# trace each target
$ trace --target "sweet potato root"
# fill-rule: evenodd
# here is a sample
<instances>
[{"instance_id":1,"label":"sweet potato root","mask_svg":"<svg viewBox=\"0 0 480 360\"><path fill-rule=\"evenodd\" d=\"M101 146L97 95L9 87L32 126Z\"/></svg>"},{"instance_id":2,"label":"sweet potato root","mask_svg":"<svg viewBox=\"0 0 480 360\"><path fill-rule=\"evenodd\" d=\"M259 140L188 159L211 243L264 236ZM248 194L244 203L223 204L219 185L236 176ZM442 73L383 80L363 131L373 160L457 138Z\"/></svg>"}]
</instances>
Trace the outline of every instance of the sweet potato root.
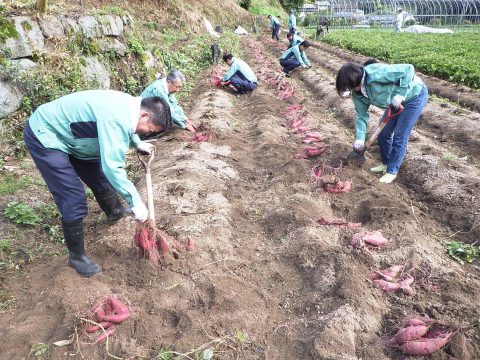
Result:
<instances>
[{"instance_id":1,"label":"sweet potato root","mask_svg":"<svg viewBox=\"0 0 480 360\"><path fill-rule=\"evenodd\" d=\"M404 354L418 356L422 356L431 354L444 346L449 342L452 336L452 333L448 333L443 336L441 336L434 338L422 338L405 342L405 343L398 345L398 347Z\"/></svg>"}]
</instances>

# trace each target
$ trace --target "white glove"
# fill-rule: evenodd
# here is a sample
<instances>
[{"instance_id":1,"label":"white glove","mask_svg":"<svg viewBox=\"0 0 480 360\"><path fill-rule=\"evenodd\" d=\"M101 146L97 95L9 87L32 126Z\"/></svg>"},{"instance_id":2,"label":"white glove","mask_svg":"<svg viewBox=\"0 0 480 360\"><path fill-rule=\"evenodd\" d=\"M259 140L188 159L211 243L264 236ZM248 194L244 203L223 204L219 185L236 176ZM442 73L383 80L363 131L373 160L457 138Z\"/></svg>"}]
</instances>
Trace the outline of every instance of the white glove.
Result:
<instances>
[{"instance_id":1,"label":"white glove","mask_svg":"<svg viewBox=\"0 0 480 360\"><path fill-rule=\"evenodd\" d=\"M148 210L146 206L142 203L141 203L136 206L132 207L132 212L134 213L135 219L141 222L145 222L147 220L148 216Z\"/></svg>"},{"instance_id":2,"label":"white glove","mask_svg":"<svg viewBox=\"0 0 480 360\"><path fill-rule=\"evenodd\" d=\"M396 95L392 98L391 102L391 106L396 110L397 110L401 107L402 103L405 99L405 97L399 95Z\"/></svg>"},{"instance_id":3,"label":"white glove","mask_svg":"<svg viewBox=\"0 0 480 360\"><path fill-rule=\"evenodd\" d=\"M364 146L364 141L362 140L355 140L354 144L353 145L353 150L358 153L359 153L363 150Z\"/></svg>"},{"instance_id":4,"label":"white glove","mask_svg":"<svg viewBox=\"0 0 480 360\"><path fill-rule=\"evenodd\" d=\"M138 145L137 144L136 150L143 153L150 155L153 149L155 149L155 147L153 144L146 142L141 141Z\"/></svg>"}]
</instances>

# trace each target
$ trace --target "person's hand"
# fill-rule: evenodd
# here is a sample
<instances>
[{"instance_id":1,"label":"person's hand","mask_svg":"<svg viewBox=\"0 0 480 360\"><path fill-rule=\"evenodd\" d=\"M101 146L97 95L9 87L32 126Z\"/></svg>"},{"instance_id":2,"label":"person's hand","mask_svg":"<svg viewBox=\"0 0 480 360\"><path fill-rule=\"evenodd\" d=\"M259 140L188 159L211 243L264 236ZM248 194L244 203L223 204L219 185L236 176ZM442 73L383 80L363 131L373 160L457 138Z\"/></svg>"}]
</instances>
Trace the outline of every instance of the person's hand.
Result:
<instances>
[{"instance_id":1,"label":"person's hand","mask_svg":"<svg viewBox=\"0 0 480 360\"><path fill-rule=\"evenodd\" d=\"M143 223L144 222L148 219L148 210L146 206L145 206L142 201L141 203L131 208L134 215L135 219Z\"/></svg>"},{"instance_id":2,"label":"person's hand","mask_svg":"<svg viewBox=\"0 0 480 360\"><path fill-rule=\"evenodd\" d=\"M197 128L189 119L185 119L186 125L186 129L192 132L196 132Z\"/></svg>"},{"instance_id":3,"label":"person's hand","mask_svg":"<svg viewBox=\"0 0 480 360\"><path fill-rule=\"evenodd\" d=\"M405 99L405 97L399 95L395 95L392 99L391 102L391 106L396 110L400 109L400 108L402 105L402 103Z\"/></svg>"},{"instance_id":4,"label":"person's hand","mask_svg":"<svg viewBox=\"0 0 480 360\"><path fill-rule=\"evenodd\" d=\"M137 145L136 149L138 152L143 153L150 155L155 148L156 147L152 144L147 142L142 141Z\"/></svg>"},{"instance_id":5,"label":"person's hand","mask_svg":"<svg viewBox=\"0 0 480 360\"><path fill-rule=\"evenodd\" d=\"M353 145L353 150L358 153L361 153L364 147L364 141L362 140L355 140L354 144Z\"/></svg>"}]
</instances>

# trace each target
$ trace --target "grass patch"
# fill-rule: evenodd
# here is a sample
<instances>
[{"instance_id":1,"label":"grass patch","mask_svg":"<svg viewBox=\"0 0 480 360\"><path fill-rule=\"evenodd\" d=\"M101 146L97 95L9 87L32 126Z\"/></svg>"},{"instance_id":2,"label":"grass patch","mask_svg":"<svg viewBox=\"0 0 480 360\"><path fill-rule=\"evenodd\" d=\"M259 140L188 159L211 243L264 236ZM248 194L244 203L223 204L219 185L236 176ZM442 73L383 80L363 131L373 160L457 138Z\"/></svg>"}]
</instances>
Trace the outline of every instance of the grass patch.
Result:
<instances>
[{"instance_id":1,"label":"grass patch","mask_svg":"<svg viewBox=\"0 0 480 360\"><path fill-rule=\"evenodd\" d=\"M13 174L10 173L0 177L0 196L10 195L14 195L19 190L27 187L32 184L32 178L28 176L23 176L19 178Z\"/></svg>"}]
</instances>

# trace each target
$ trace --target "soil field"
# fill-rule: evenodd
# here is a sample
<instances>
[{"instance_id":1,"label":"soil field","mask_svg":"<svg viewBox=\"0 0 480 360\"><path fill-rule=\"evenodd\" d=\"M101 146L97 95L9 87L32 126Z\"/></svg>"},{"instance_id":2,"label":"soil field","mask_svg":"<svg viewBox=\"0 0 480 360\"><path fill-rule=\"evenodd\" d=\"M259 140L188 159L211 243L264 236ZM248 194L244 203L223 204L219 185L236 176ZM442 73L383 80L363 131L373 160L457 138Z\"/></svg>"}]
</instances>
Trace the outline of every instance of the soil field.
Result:
<instances>
[{"instance_id":1,"label":"soil field","mask_svg":"<svg viewBox=\"0 0 480 360\"><path fill-rule=\"evenodd\" d=\"M63 347L51 346L42 359L107 359L109 354L130 359L154 359L162 349L175 350L180 358L195 359L195 350L213 349L215 359L330 359L334 360L375 359L409 359L399 351L388 346L386 338L394 334L406 316L425 315L463 329L447 346L427 358L436 360L480 358L480 310L479 303L480 273L472 266L461 266L446 255L443 240L475 241L479 239L480 186L478 113L431 101L412 136L407 156L396 182L390 185L381 184L367 169L379 161L378 147L368 153L365 166L339 166L341 159L351 151L353 111L351 100L339 98L334 89L334 70L339 68L346 58L323 48L309 53L313 68L281 82L293 86L294 96L280 101L277 88L267 85L267 77L281 72L277 60L282 51L265 38L257 40L244 38L245 59L259 75L260 85L254 94L238 97L226 90L212 87L210 77L221 70L213 67L188 99L187 113L192 121L215 133L211 142L187 143L181 130L157 141L158 152L152 169L157 225L183 242L189 237L196 239L194 252L182 254L179 260L165 258L159 268L153 268L133 245L134 221L125 218L113 226L95 225L92 220L97 208L89 216L88 251L104 268L103 274L84 280L66 265L66 256L31 265L20 281L9 276L6 288L17 300L14 308L0 315L1 359L35 358L30 353L32 344L71 339L72 343ZM78 320L93 303L111 293L129 303L134 313L105 344L89 345ZM299 104L308 115L309 126L321 135L328 151L312 160L295 157L303 149L302 138L287 127L286 111ZM385 293L366 280L371 272L398 264L415 268L415 295ZM352 235L362 230L380 230L389 241L383 249L366 252L355 249L348 243ZM323 191L322 180L334 179L353 182L350 192L334 194ZM361 229L319 225L318 218L345 220L360 224ZM310 174L313 167L324 170L320 181ZM372 118L381 116L380 110L372 109ZM445 158L446 153L458 154L458 159ZM137 184L145 196L144 181Z\"/></svg>"}]
</instances>

